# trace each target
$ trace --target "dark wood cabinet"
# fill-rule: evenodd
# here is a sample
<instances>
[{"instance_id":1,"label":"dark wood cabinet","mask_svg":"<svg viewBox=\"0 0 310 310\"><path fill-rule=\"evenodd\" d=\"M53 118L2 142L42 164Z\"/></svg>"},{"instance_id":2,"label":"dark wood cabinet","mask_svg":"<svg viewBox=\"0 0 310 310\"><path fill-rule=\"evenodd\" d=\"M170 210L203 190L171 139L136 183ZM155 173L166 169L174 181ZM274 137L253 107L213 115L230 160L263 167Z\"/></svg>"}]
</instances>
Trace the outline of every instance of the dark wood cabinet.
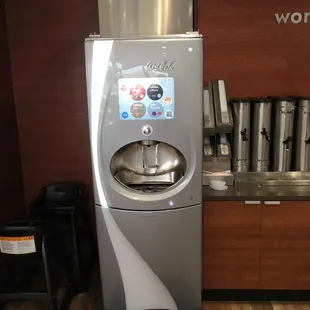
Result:
<instances>
[{"instance_id":1,"label":"dark wood cabinet","mask_svg":"<svg viewBox=\"0 0 310 310\"><path fill-rule=\"evenodd\" d=\"M302 202L284 201L278 204L270 205L262 202L262 237L261 252L260 275L260 287L267 289L310 289L310 202Z\"/></svg>"},{"instance_id":2,"label":"dark wood cabinet","mask_svg":"<svg viewBox=\"0 0 310 310\"><path fill-rule=\"evenodd\" d=\"M287 290L310 289L310 202L304 201L263 201L259 202L233 201L210 201L204 203L203 217L204 225L203 238L204 251L203 264L204 272L203 276L204 284L204 289L274 289Z\"/></svg>"},{"instance_id":3,"label":"dark wood cabinet","mask_svg":"<svg viewBox=\"0 0 310 310\"><path fill-rule=\"evenodd\" d=\"M235 289L258 288L259 282L259 267L261 232L261 209L260 205L250 204L240 201L231 201L213 202L205 202L203 215L204 227L203 238L204 248L204 255L203 259L204 265L204 275L203 280L205 289L222 289L231 288Z\"/></svg>"}]
</instances>

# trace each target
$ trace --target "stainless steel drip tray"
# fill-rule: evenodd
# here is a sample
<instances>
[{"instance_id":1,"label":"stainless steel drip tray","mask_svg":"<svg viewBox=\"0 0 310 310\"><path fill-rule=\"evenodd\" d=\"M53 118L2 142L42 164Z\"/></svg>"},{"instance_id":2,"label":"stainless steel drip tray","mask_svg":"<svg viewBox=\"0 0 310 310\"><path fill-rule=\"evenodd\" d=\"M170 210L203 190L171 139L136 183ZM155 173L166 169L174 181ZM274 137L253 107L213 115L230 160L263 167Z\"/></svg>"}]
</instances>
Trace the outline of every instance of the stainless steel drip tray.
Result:
<instances>
[{"instance_id":1,"label":"stainless steel drip tray","mask_svg":"<svg viewBox=\"0 0 310 310\"><path fill-rule=\"evenodd\" d=\"M139 185L142 186L155 184L165 184L169 186L173 185L177 182L183 177L183 173L179 171L171 172L161 175L149 175L147 176L143 175L139 175L133 172L129 171L120 171L116 173L114 177L121 183L127 186Z\"/></svg>"},{"instance_id":2,"label":"stainless steel drip tray","mask_svg":"<svg viewBox=\"0 0 310 310\"><path fill-rule=\"evenodd\" d=\"M131 189L145 193L154 193L161 192L165 190L171 186L170 184L146 184L140 185L136 184L132 184L127 186L131 188Z\"/></svg>"}]
</instances>

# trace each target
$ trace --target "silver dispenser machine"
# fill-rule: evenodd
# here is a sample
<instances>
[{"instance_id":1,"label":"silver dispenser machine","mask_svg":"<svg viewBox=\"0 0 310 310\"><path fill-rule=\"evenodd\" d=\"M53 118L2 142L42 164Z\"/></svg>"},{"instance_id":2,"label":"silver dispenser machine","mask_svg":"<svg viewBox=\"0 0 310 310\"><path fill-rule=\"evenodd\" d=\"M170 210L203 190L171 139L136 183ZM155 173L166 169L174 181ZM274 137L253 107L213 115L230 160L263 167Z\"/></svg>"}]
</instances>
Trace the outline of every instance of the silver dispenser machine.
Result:
<instances>
[{"instance_id":1,"label":"silver dispenser machine","mask_svg":"<svg viewBox=\"0 0 310 310\"><path fill-rule=\"evenodd\" d=\"M270 144L271 140L270 136L271 114L272 100L267 98L259 98L251 100L252 105L251 110L251 121L252 125L251 136L251 172L264 172L268 171L270 163L269 157L270 155Z\"/></svg>"},{"instance_id":2,"label":"silver dispenser machine","mask_svg":"<svg viewBox=\"0 0 310 310\"><path fill-rule=\"evenodd\" d=\"M85 43L90 136L95 205L104 310L143 310L147 309L192 310L201 309L201 284L202 204L203 78L203 51L202 38L197 32L185 35L174 35L144 38L140 37L129 39L104 39L92 36Z\"/></svg>"},{"instance_id":3,"label":"silver dispenser machine","mask_svg":"<svg viewBox=\"0 0 310 310\"><path fill-rule=\"evenodd\" d=\"M277 171L281 172L290 171L291 166L292 150L293 137L294 119L295 103L295 99L289 98L279 98L274 100L273 104L274 106L274 115L272 145L272 171Z\"/></svg>"},{"instance_id":4,"label":"silver dispenser machine","mask_svg":"<svg viewBox=\"0 0 310 310\"><path fill-rule=\"evenodd\" d=\"M251 120L250 107L251 104L249 100L245 99L231 99L232 111L234 123L232 155L232 170L235 172L248 172L250 168L250 138L251 134L250 123Z\"/></svg>"},{"instance_id":5,"label":"silver dispenser machine","mask_svg":"<svg viewBox=\"0 0 310 310\"><path fill-rule=\"evenodd\" d=\"M296 136L294 140L294 144L293 151L294 151L293 170L297 171L308 172L310 171L310 98L298 98L295 122L295 128Z\"/></svg>"}]
</instances>

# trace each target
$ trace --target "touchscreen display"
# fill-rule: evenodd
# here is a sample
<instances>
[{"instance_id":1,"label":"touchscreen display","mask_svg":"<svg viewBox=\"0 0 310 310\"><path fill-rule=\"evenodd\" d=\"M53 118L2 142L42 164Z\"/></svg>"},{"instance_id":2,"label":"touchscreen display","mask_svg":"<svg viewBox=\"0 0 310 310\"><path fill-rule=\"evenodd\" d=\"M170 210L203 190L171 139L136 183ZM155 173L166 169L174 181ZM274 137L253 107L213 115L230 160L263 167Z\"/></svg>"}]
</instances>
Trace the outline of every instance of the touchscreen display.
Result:
<instances>
[{"instance_id":1,"label":"touchscreen display","mask_svg":"<svg viewBox=\"0 0 310 310\"><path fill-rule=\"evenodd\" d=\"M160 78L135 78L119 79L118 84L120 118L123 120L138 120L161 119L174 119L174 78L170 77L162 77Z\"/></svg>"}]
</instances>

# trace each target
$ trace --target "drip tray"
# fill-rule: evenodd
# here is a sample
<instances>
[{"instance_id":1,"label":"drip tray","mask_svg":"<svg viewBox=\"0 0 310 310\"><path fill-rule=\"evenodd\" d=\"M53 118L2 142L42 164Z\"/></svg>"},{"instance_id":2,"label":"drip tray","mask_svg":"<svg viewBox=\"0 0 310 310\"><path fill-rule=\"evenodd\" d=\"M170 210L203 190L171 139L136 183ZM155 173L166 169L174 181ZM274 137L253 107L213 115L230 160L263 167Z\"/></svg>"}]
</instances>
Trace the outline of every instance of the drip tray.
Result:
<instances>
[{"instance_id":1,"label":"drip tray","mask_svg":"<svg viewBox=\"0 0 310 310\"><path fill-rule=\"evenodd\" d=\"M134 185L128 185L132 190L139 191L145 193L156 193L161 192L167 189L172 185L170 184L157 184L149 185L151 184L145 185L147 184L141 185L136 184Z\"/></svg>"},{"instance_id":2,"label":"drip tray","mask_svg":"<svg viewBox=\"0 0 310 310\"><path fill-rule=\"evenodd\" d=\"M160 184L160 186L165 186L167 185L168 187L176 183L183 177L183 173L179 171L175 171L171 172L161 175L140 175L133 173L135 172L127 171L118 171L114 176L120 183L130 187L134 185L145 186L143 185L149 186L153 186L154 183L156 186Z\"/></svg>"}]
</instances>

